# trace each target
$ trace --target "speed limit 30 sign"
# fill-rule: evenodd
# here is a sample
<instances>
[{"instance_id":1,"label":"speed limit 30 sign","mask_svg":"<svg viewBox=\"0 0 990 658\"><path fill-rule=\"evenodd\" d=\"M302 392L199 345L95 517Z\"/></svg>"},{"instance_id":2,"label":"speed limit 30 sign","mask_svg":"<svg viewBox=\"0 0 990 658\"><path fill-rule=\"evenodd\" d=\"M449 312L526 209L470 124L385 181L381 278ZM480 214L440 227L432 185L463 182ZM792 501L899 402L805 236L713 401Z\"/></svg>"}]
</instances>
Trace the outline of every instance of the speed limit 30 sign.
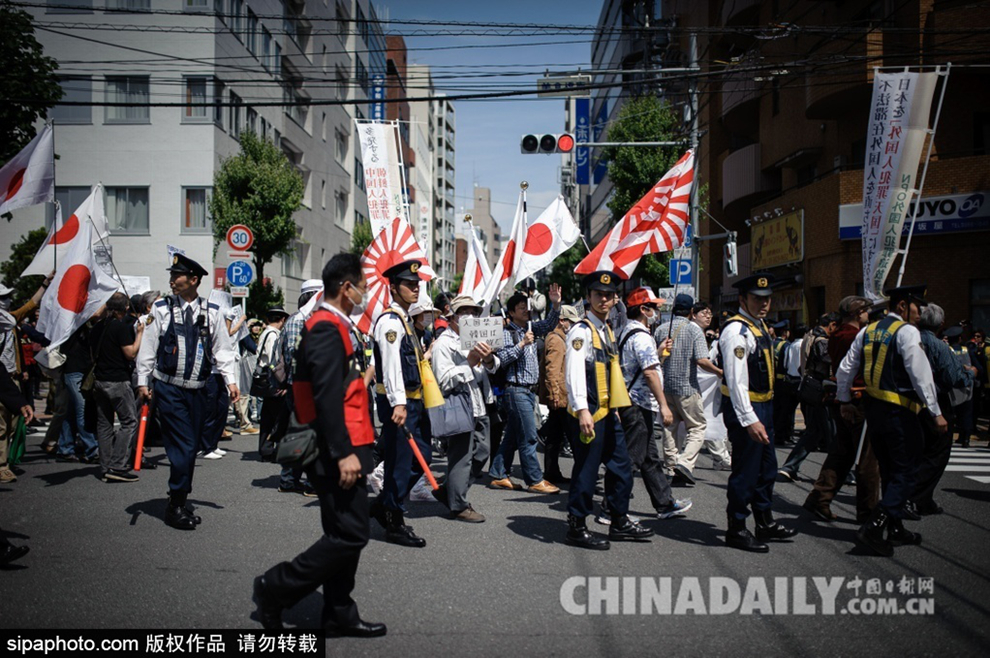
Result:
<instances>
[{"instance_id":1,"label":"speed limit 30 sign","mask_svg":"<svg viewBox=\"0 0 990 658\"><path fill-rule=\"evenodd\" d=\"M226 235L226 242L231 249L239 251L245 251L250 249L253 245L254 238L253 233L246 225L234 225L229 228Z\"/></svg>"}]
</instances>

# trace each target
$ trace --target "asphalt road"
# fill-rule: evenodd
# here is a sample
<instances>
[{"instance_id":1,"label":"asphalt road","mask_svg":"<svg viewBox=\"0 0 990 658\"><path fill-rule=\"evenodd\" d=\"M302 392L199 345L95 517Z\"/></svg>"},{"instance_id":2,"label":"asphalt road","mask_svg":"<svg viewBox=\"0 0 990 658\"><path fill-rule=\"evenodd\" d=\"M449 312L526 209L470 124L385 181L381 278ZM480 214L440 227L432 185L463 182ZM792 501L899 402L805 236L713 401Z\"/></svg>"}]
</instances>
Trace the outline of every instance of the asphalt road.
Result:
<instances>
[{"instance_id":1,"label":"asphalt road","mask_svg":"<svg viewBox=\"0 0 990 658\"><path fill-rule=\"evenodd\" d=\"M988 575L990 450L956 451L937 497L947 512L911 525L925 536L922 546L900 548L891 560L870 555L854 545L853 492L841 494L833 508L842 518L832 525L811 521L800 507L824 455L816 452L803 467L804 482L776 485L776 516L802 530L795 542L774 545L768 555L748 554L723 547L726 472L715 472L706 455L699 462L699 486L675 491L694 500L687 518L647 521L659 534L650 543L614 544L609 552L589 552L564 545L566 495L549 496L472 487L469 498L488 521L477 526L446 520L436 502L410 503L409 521L428 542L426 550L387 545L376 523L361 562L355 595L364 618L389 624L385 639L329 641L327 655L541 655L545 656L738 655L985 655L990 642L990 585ZM0 626L7 628L261 628L252 618L251 583L255 575L308 547L320 534L317 501L277 491L277 467L254 460L255 437L237 437L220 445L231 452L220 461L198 463L191 500L205 521L195 532L177 532L162 523L168 469L143 471L138 484L102 483L97 466L56 463L38 450L41 434L34 434L18 482L0 486L0 527L13 542L30 544L31 554L0 574ZM857 576L863 582L932 579L931 614L852 614L841 611L855 595L846 585ZM611 585L618 614L571 614L587 601L592 612L610 612L591 592L601 588L587 577L628 577ZM316 592L284 615L287 624L313 627L318 623L321 598ZM745 595L728 614L715 614L711 585L732 580ZM824 614L811 578L843 578L834 614ZM671 610L641 604L642 591L662 590L664 577L670 577ZM794 590L805 576L815 614L794 614ZM648 497L637 477L632 512L645 518L650 511ZM775 599L761 609L760 582ZM778 578L786 578L791 598L778 595ZM579 585L563 594L571 612L561 604L563 584ZM154 448L152 460L164 461L162 448Z\"/></svg>"}]
</instances>

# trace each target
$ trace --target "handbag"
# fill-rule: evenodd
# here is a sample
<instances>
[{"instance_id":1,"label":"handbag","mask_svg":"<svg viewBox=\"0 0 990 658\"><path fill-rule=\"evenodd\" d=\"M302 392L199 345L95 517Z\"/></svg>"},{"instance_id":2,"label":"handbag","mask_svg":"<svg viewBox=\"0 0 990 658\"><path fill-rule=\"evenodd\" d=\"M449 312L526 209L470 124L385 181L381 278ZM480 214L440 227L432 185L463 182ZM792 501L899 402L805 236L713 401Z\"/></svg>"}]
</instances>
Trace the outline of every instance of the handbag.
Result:
<instances>
[{"instance_id":1,"label":"handbag","mask_svg":"<svg viewBox=\"0 0 990 658\"><path fill-rule=\"evenodd\" d=\"M820 406L824 405L825 393L823 382L810 375L805 375L800 382L798 389L799 400L806 404Z\"/></svg>"},{"instance_id":2,"label":"handbag","mask_svg":"<svg viewBox=\"0 0 990 658\"><path fill-rule=\"evenodd\" d=\"M316 433L311 427L299 424L293 413L288 431L278 442L275 461L283 466L306 467L315 461L319 455L319 450Z\"/></svg>"},{"instance_id":3,"label":"handbag","mask_svg":"<svg viewBox=\"0 0 990 658\"><path fill-rule=\"evenodd\" d=\"M103 347L109 328L109 322L110 318L106 318L95 356L90 348L90 355L93 363L81 381L80 388L81 393L87 396L91 394L95 386L96 377L95 376L95 371L97 359L101 356Z\"/></svg>"},{"instance_id":4,"label":"handbag","mask_svg":"<svg viewBox=\"0 0 990 658\"><path fill-rule=\"evenodd\" d=\"M461 389L444 396L445 403L441 406L428 409L432 432L435 437L448 437L473 431L475 426L470 391L467 387L461 387Z\"/></svg>"},{"instance_id":5,"label":"handbag","mask_svg":"<svg viewBox=\"0 0 990 658\"><path fill-rule=\"evenodd\" d=\"M279 391L278 387L273 384L271 376L271 371L270 367L262 366L260 357L264 350L264 343L259 351L259 359L252 376L252 380L249 393L253 396L258 397L268 397L276 395ZM275 333L270 333L266 339L275 337Z\"/></svg>"}]
</instances>

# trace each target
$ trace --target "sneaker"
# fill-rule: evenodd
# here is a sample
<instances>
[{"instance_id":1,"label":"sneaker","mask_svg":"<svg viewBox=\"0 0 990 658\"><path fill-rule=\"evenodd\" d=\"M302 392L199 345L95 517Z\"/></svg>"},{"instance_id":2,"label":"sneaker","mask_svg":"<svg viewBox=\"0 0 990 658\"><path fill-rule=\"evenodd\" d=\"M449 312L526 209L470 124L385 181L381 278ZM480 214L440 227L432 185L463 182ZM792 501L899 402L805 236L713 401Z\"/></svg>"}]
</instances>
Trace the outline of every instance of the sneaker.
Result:
<instances>
[{"instance_id":1,"label":"sneaker","mask_svg":"<svg viewBox=\"0 0 990 658\"><path fill-rule=\"evenodd\" d=\"M139 476L128 471L113 470L111 469L104 474L102 478L104 482L135 482L139 481Z\"/></svg>"},{"instance_id":2,"label":"sneaker","mask_svg":"<svg viewBox=\"0 0 990 658\"><path fill-rule=\"evenodd\" d=\"M201 450L197 455L198 458L206 459L211 460L217 460L223 457L215 451L209 453L205 453Z\"/></svg>"},{"instance_id":3,"label":"sneaker","mask_svg":"<svg viewBox=\"0 0 990 658\"><path fill-rule=\"evenodd\" d=\"M0 483L8 483L16 481L17 477L11 469L7 467L2 467L4 468L0 468Z\"/></svg>"},{"instance_id":4,"label":"sneaker","mask_svg":"<svg viewBox=\"0 0 990 658\"><path fill-rule=\"evenodd\" d=\"M675 499L670 506L662 511L658 512L657 518L663 520L669 519L679 516L685 516L687 511L694 505L691 499Z\"/></svg>"},{"instance_id":5,"label":"sneaker","mask_svg":"<svg viewBox=\"0 0 990 658\"><path fill-rule=\"evenodd\" d=\"M712 469L718 471L731 471L731 461L726 460L718 458L713 458Z\"/></svg>"},{"instance_id":6,"label":"sneaker","mask_svg":"<svg viewBox=\"0 0 990 658\"><path fill-rule=\"evenodd\" d=\"M228 451L218 448L213 452L219 454L221 457L226 455Z\"/></svg>"},{"instance_id":7,"label":"sneaker","mask_svg":"<svg viewBox=\"0 0 990 658\"><path fill-rule=\"evenodd\" d=\"M284 487L280 485L277 490L281 493L293 493L302 495L305 497L317 497L315 490L310 485L306 484L293 487Z\"/></svg>"},{"instance_id":8,"label":"sneaker","mask_svg":"<svg viewBox=\"0 0 990 658\"><path fill-rule=\"evenodd\" d=\"M485 521L485 517L481 514L475 511L472 506L468 505L468 507L460 512L452 515L451 519L471 523L481 523Z\"/></svg>"}]
</instances>

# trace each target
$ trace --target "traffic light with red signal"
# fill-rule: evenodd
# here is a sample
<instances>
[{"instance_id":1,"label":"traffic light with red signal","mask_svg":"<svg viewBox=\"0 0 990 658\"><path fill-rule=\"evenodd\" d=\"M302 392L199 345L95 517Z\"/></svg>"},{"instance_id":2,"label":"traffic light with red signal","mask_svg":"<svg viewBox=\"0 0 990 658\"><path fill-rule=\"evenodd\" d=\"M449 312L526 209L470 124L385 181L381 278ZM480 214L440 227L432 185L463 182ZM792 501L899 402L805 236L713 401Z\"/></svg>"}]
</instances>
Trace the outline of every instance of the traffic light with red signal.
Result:
<instances>
[{"instance_id":1,"label":"traffic light with red signal","mask_svg":"<svg viewBox=\"0 0 990 658\"><path fill-rule=\"evenodd\" d=\"M574 150L575 142L573 135L568 133L560 134L528 134L522 136L520 148L522 154L541 154L570 153Z\"/></svg>"}]
</instances>

